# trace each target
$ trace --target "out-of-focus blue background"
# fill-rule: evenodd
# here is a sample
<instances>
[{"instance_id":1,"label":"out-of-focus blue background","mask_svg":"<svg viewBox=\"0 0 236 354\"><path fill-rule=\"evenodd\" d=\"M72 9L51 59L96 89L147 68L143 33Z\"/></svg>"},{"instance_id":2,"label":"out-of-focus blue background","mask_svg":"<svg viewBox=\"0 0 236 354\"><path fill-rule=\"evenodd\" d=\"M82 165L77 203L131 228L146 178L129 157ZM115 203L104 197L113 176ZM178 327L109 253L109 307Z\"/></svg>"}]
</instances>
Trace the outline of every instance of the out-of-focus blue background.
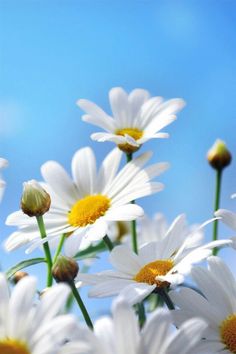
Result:
<instances>
[{"instance_id":1,"label":"out-of-focus blue background","mask_svg":"<svg viewBox=\"0 0 236 354\"><path fill-rule=\"evenodd\" d=\"M160 95L166 98L183 97L188 105L180 114L177 121L166 129L172 136L167 140L149 141L141 150L151 149L155 153L152 161L169 161L172 167L161 179L166 185L165 191L139 202L151 216L156 211L164 212L170 221L179 213L186 212L189 222L200 223L211 217L214 188L214 172L208 167L205 157L207 150L218 136L226 141L232 153L236 156L236 25L236 2L232 0L161 0L151 1L45 0L0 0L0 154L9 160L10 166L3 172L8 185L0 209L1 242L13 231L3 225L7 215L18 208L23 180L40 179L40 165L51 158L57 160L70 171L71 157L78 148L89 145L95 148L100 162L113 144L92 142L89 137L91 133L100 130L81 121L81 112L75 103L78 98L89 98L109 112L108 92L111 87L122 86L128 91L137 87L149 89L152 95ZM236 191L236 171L235 160L225 172L221 206L236 210L235 201L230 200L230 195ZM4 269L25 257L23 249L8 255L1 250L1 263ZM106 306L106 300L88 300L88 306L92 313ZM235 268L235 254L232 250L222 251L223 258ZM231 230L221 227L221 235L233 236ZM211 226L207 227L207 239L210 240ZM37 274L44 271L43 266L35 268ZM103 269L99 263L94 269ZM36 251L33 256L42 253Z\"/></svg>"}]
</instances>

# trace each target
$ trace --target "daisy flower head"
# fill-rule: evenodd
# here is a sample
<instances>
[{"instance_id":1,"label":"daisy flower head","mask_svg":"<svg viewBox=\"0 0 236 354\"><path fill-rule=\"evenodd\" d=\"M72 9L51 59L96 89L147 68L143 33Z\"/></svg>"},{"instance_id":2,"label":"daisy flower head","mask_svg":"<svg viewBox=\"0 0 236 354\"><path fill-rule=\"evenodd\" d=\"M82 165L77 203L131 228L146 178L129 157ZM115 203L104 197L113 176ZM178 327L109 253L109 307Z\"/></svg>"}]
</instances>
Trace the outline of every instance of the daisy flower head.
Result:
<instances>
[{"instance_id":1,"label":"daisy flower head","mask_svg":"<svg viewBox=\"0 0 236 354\"><path fill-rule=\"evenodd\" d=\"M196 267L192 270L191 274L198 287L202 294L188 288L183 288L178 292L171 291L169 294L172 300L179 308L179 310L175 310L173 314L176 324L179 325L187 319L196 316L203 318L208 325L207 329L203 333L203 339L194 353L199 354L203 353L205 354L218 353L227 354L236 353L236 281L229 269L223 261L218 257L212 256L208 258L208 269L200 267Z\"/></svg>"},{"instance_id":2,"label":"daisy flower head","mask_svg":"<svg viewBox=\"0 0 236 354\"><path fill-rule=\"evenodd\" d=\"M104 271L96 274L87 274L79 273L77 279L84 285L93 285L89 292L89 296L94 297L103 297L117 295L124 297L130 304L135 304L141 301L153 292L157 292L163 288L174 287L184 281L185 276L190 273L192 265L205 259L210 255L213 247L228 245L232 246L232 240L224 240L211 242L203 246L199 246L201 239L198 233L192 233L186 236L185 230L186 224L184 215L179 215L172 224L164 238L158 241L145 244L139 249L139 253L135 254L128 246L124 245L116 246L110 254L110 261L115 270Z\"/></svg>"},{"instance_id":3,"label":"daisy flower head","mask_svg":"<svg viewBox=\"0 0 236 354\"><path fill-rule=\"evenodd\" d=\"M116 143L120 149L126 153L132 153L136 151L147 141L154 138L167 138L169 134L160 131L166 126L173 122L176 118L176 113L184 107L185 103L182 99L171 99L164 102L163 97L151 97L148 91L141 89L135 89L128 94L120 87L115 87L110 90L109 97L112 113L113 116L110 116L94 103L85 99L81 99L77 101L77 105L87 113L81 118L85 121L100 127L106 131L92 134L91 137L92 139L100 142L109 141Z\"/></svg>"},{"instance_id":4,"label":"daisy flower head","mask_svg":"<svg viewBox=\"0 0 236 354\"><path fill-rule=\"evenodd\" d=\"M78 330L77 340L66 345L59 354L142 354L180 354L191 354L201 337L201 334L207 325L201 319L192 319L185 322L178 330L174 331L171 327L172 320L169 312L159 309L154 312L148 319L142 330L140 332L138 320L134 313L134 311L123 299L115 302L112 312L112 318L108 317L103 317L95 321L94 332L87 330L82 331L80 327Z\"/></svg>"},{"instance_id":5,"label":"daisy flower head","mask_svg":"<svg viewBox=\"0 0 236 354\"><path fill-rule=\"evenodd\" d=\"M40 302L35 303L34 299L36 291L36 278L29 276L25 277L17 283L13 290L11 296L10 294L7 282L4 275L0 272L0 287L1 291L0 302L0 353L5 354L57 354L62 345L71 338L71 334L76 326L74 318L70 315L57 315L65 304L70 291L69 287L64 284L60 284L53 287L44 294Z\"/></svg>"},{"instance_id":6,"label":"daisy flower head","mask_svg":"<svg viewBox=\"0 0 236 354\"><path fill-rule=\"evenodd\" d=\"M43 215L48 237L43 241L51 241L63 234L67 235L65 243L65 253L69 256L75 255L81 247L88 246L91 242L102 239L106 234L110 222L120 220L133 220L143 215L142 207L131 203L132 200L149 195L162 190L163 184L151 181L170 166L166 163L158 163L147 167L143 167L150 158L152 153L147 152L134 159L118 172L122 152L116 148L107 155L97 173L95 155L89 147L77 150L72 160L72 180L61 165L54 161L47 162L40 168L46 184L42 186L49 194L51 198L51 206L49 212ZM6 223L10 225L18 226L19 230L13 233L6 241L5 246L6 250L12 250L26 244L33 243L32 248L38 246L41 242L35 218L30 218L19 211L8 216Z\"/></svg>"},{"instance_id":7,"label":"daisy flower head","mask_svg":"<svg viewBox=\"0 0 236 354\"><path fill-rule=\"evenodd\" d=\"M8 165L7 159L6 161L4 158L0 158L0 202L1 202L5 187L5 181L2 179L1 174L1 170L7 167Z\"/></svg>"}]
</instances>

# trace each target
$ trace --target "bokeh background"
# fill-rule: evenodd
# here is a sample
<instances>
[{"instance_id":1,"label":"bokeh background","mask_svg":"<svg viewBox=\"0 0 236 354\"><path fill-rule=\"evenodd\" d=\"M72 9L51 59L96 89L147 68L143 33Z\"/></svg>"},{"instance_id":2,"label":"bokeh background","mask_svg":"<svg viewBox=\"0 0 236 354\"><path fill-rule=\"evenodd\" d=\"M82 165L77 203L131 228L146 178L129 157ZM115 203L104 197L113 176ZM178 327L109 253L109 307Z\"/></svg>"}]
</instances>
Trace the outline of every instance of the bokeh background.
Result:
<instances>
[{"instance_id":1,"label":"bokeh background","mask_svg":"<svg viewBox=\"0 0 236 354\"><path fill-rule=\"evenodd\" d=\"M153 0L140 1L106 0L0 0L0 156L8 159L11 166L3 172L8 185L0 209L1 245L12 230L4 225L7 215L18 208L22 189L22 182L33 178L40 180L40 165L50 159L58 160L69 172L72 155L78 148L89 145L96 149L97 158L100 162L113 146L109 143L98 143L90 141L90 134L99 129L81 121L82 111L74 104L78 98L87 98L97 103L109 112L108 92L111 87L121 86L129 91L137 87L148 89L152 95L160 95L166 98L183 97L188 105L178 116L178 120L166 129L171 135L169 140L149 141L141 150L154 150L153 161L170 161L171 169L160 179L167 185L163 192L139 201L150 216L157 211L164 213L170 221L180 213L185 212L190 223L200 223L211 217L214 191L214 173L208 166L205 156L208 149L218 137L226 141L234 157L232 164L224 173L221 206L236 211L235 201L230 200L230 195L236 191L236 100L236 0ZM26 257L23 250L9 254L5 253L2 246L0 253L1 266L5 269ZM92 314L103 311L108 304L107 300L86 300ZM230 266L235 269L235 251L223 250L221 254ZM220 236L232 236L233 232L226 227L220 226ZM43 279L44 267L33 267L31 271ZM105 260L93 266L93 270L101 270ZM206 230L206 239L211 240L211 225ZM42 254L38 250L33 256Z\"/></svg>"}]
</instances>

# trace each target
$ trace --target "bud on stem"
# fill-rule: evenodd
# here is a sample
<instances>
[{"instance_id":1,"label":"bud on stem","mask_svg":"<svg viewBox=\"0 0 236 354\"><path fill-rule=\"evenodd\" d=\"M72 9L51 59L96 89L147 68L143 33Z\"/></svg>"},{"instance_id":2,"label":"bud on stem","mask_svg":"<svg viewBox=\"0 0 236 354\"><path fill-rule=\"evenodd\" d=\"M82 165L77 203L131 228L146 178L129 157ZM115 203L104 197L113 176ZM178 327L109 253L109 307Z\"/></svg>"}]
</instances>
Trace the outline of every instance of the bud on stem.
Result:
<instances>
[{"instance_id":1,"label":"bud on stem","mask_svg":"<svg viewBox=\"0 0 236 354\"><path fill-rule=\"evenodd\" d=\"M230 152L227 148L226 144L221 140L217 139L216 141L208 152L207 157L209 163L214 169L218 170L222 170L230 164L232 157Z\"/></svg>"},{"instance_id":2,"label":"bud on stem","mask_svg":"<svg viewBox=\"0 0 236 354\"><path fill-rule=\"evenodd\" d=\"M44 215L49 209L50 207L51 201L50 196L41 186L37 181L33 180L26 182L23 185L23 193L21 201L21 208L24 213L31 217L35 216L36 217Z\"/></svg>"}]
</instances>

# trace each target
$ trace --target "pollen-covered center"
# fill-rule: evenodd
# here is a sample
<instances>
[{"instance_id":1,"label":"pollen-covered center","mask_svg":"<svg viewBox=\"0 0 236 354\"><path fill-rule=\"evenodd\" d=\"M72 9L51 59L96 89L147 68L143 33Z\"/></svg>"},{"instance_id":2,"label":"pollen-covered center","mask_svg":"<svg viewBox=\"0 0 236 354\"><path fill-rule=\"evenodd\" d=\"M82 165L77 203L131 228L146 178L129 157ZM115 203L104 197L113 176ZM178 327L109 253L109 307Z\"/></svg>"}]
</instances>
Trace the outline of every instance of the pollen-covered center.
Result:
<instances>
[{"instance_id":1,"label":"pollen-covered center","mask_svg":"<svg viewBox=\"0 0 236 354\"><path fill-rule=\"evenodd\" d=\"M3 339L5 340L0 340L0 353L3 354L30 354L30 352L27 347L24 343L17 340L9 339Z\"/></svg>"},{"instance_id":2,"label":"pollen-covered center","mask_svg":"<svg viewBox=\"0 0 236 354\"><path fill-rule=\"evenodd\" d=\"M222 341L226 346L228 350L232 353L236 353L236 314L231 314L233 315L230 315L221 323L220 330L221 337Z\"/></svg>"},{"instance_id":3,"label":"pollen-covered center","mask_svg":"<svg viewBox=\"0 0 236 354\"><path fill-rule=\"evenodd\" d=\"M87 196L80 200L75 203L68 214L68 221L70 225L79 227L83 227L89 224L93 224L97 219L104 215L110 206L110 199L103 195L97 194L99 195L91 195Z\"/></svg>"},{"instance_id":4,"label":"pollen-covered center","mask_svg":"<svg viewBox=\"0 0 236 354\"><path fill-rule=\"evenodd\" d=\"M127 135L131 136L134 140L138 140L139 139L143 136L143 132L140 130L136 128L126 128L122 129L118 129L116 132L117 135L123 136ZM118 146L120 149L121 150L126 153L132 153L138 150L140 146L136 146L128 144L129 143L125 143L123 144L119 144Z\"/></svg>"},{"instance_id":5,"label":"pollen-covered center","mask_svg":"<svg viewBox=\"0 0 236 354\"><path fill-rule=\"evenodd\" d=\"M140 130L136 128L126 128L118 130L116 132L117 135L125 136L126 135L132 136L131 137L136 140L140 139L143 135L143 132Z\"/></svg>"},{"instance_id":6,"label":"pollen-covered center","mask_svg":"<svg viewBox=\"0 0 236 354\"><path fill-rule=\"evenodd\" d=\"M175 263L170 259L166 259L168 260L158 260L147 264L137 273L133 279L138 282L141 282L146 283L150 285L154 285L155 284L159 287L164 287L168 285L168 282L164 282L154 279L158 276L163 276L167 274L173 267Z\"/></svg>"}]
</instances>

